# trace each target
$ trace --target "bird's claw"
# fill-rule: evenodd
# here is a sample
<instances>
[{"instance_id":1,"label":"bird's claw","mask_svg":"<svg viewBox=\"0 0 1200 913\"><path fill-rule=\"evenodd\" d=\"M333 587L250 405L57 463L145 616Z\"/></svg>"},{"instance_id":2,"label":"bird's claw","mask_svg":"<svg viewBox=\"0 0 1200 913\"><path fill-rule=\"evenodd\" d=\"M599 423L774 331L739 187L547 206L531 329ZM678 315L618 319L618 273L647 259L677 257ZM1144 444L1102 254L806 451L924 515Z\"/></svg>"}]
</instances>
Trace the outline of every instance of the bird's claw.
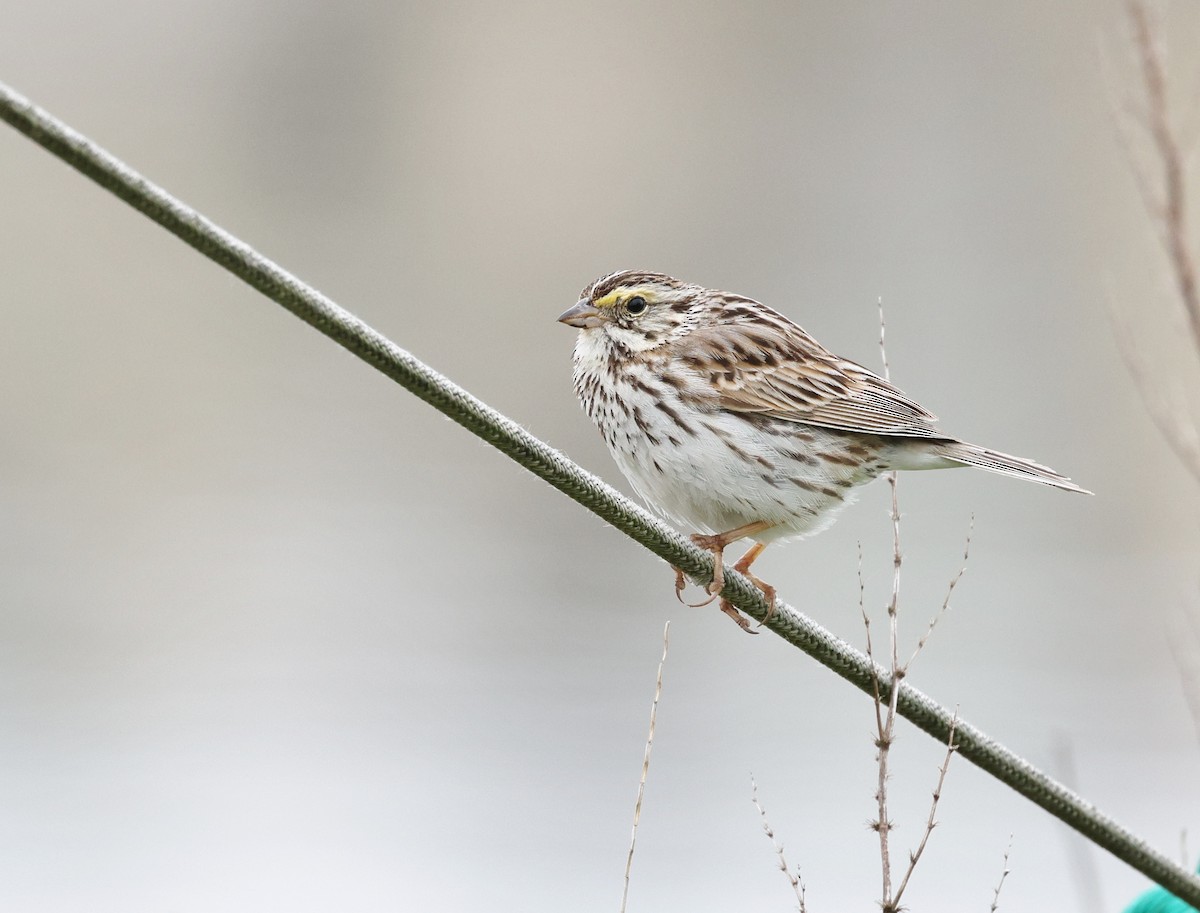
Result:
<instances>
[{"instance_id":1,"label":"bird's claw","mask_svg":"<svg viewBox=\"0 0 1200 913\"><path fill-rule=\"evenodd\" d=\"M682 598L682 594L687 585L687 580L685 575L681 568L673 567L675 574L675 594L678 601L683 604L686 604Z\"/></svg>"},{"instance_id":2,"label":"bird's claw","mask_svg":"<svg viewBox=\"0 0 1200 913\"><path fill-rule=\"evenodd\" d=\"M701 607L709 605L719 597L725 585L723 554L725 546L735 539L761 531L768 524L757 522L723 534L713 535L694 534L690 538L696 546L710 552L714 558L713 578L705 588L708 598L698 603L686 603L681 595L687 584L686 576L680 568L674 568L676 597L682 603L691 607ZM747 575L762 591L767 600L769 607L763 623L769 621L774 613L775 589L748 572L750 565L765 547L765 543L758 543L748 551L733 568L739 572ZM749 620L726 599L720 598L719 609L734 620L743 631L753 634L758 632L751 629Z\"/></svg>"},{"instance_id":3,"label":"bird's claw","mask_svg":"<svg viewBox=\"0 0 1200 913\"><path fill-rule=\"evenodd\" d=\"M706 606L712 603L717 597L717 593L712 593L710 589L706 587L706 592L709 592L709 598L697 603L691 603L686 601L682 595L687 586L687 579L683 571L679 568L674 568L676 577L675 582L675 594L677 599L680 603L689 607L697 608Z\"/></svg>"},{"instance_id":4,"label":"bird's claw","mask_svg":"<svg viewBox=\"0 0 1200 913\"><path fill-rule=\"evenodd\" d=\"M759 632L751 628L749 620L740 612L728 600L721 600L720 610L730 617L742 630L749 634L756 634Z\"/></svg>"}]
</instances>

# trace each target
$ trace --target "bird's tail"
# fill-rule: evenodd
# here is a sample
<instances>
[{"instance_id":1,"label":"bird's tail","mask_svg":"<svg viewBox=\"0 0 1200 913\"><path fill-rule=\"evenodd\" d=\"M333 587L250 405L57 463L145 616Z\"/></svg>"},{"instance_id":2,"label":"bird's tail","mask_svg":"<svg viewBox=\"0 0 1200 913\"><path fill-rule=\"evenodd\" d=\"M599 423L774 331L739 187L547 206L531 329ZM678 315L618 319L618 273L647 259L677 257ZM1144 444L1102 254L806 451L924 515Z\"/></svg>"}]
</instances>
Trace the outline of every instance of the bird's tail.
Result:
<instances>
[{"instance_id":1,"label":"bird's tail","mask_svg":"<svg viewBox=\"0 0 1200 913\"><path fill-rule=\"evenodd\" d=\"M1070 491L1088 494L1093 493L1075 484L1068 478L1043 465L1030 460L1005 454L976 445L955 441L947 441L935 451L939 456L956 463L983 469L1007 476L1033 481Z\"/></svg>"}]
</instances>

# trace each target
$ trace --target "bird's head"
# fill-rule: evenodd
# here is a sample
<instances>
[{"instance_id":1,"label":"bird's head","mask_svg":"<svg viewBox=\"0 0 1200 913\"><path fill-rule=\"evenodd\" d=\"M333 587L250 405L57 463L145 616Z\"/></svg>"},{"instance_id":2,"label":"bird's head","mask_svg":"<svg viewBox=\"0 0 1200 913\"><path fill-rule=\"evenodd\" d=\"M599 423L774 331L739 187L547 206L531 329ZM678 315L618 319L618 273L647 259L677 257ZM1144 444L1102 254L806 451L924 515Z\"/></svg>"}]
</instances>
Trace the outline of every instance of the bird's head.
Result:
<instances>
[{"instance_id":1,"label":"bird's head","mask_svg":"<svg viewBox=\"0 0 1200 913\"><path fill-rule=\"evenodd\" d=\"M682 282L664 274L641 271L624 270L601 277L584 289L578 302L558 317L559 322L581 329L583 338L597 333L617 348L633 353L651 350L687 332L693 322L692 311L699 301L703 289Z\"/></svg>"}]
</instances>

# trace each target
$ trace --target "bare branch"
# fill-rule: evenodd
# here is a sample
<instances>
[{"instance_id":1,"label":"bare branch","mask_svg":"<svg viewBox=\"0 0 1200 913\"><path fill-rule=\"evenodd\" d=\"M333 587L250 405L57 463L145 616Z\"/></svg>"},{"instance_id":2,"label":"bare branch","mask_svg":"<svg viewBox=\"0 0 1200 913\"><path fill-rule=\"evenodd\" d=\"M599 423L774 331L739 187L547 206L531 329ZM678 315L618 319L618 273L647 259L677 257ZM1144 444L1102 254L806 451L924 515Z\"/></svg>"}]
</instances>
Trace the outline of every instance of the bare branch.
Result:
<instances>
[{"instance_id":1,"label":"bare branch","mask_svg":"<svg viewBox=\"0 0 1200 913\"><path fill-rule=\"evenodd\" d=\"M887 609L893 628L895 628L897 615L900 583L900 574L903 562L903 558L901 548L900 525L901 516L898 504L898 485L897 474L894 470L886 475L891 495L891 508L890 517L892 525L893 541L893 568L891 596ZM895 661L896 644L893 636L893 665L898 665Z\"/></svg>"},{"instance_id":2,"label":"bare branch","mask_svg":"<svg viewBox=\"0 0 1200 913\"><path fill-rule=\"evenodd\" d=\"M1168 618L1168 645L1174 659L1178 673L1182 681L1183 690L1191 718L1198 735L1200 735L1200 658L1200 624L1195 611L1189 612L1180 606Z\"/></svg>"},{"instance_id":3,"label":"bare branch","mask_svg":"<svg viewBox=\"0 0 1200 913\"><path fill-rule=\"evenodd\" d=\"M1002 874L994 890L993 900L990 908L989 913L996 913L999 905L999 900L1001 891L1006 879L1010 873L1009 862L1010 854L1012 846L1012 835L1003 857L1003 869Z\"/></svg>"},{"instance_id":4,"label":"bare branch","mask_svg":"<svg viewBox=\"0 0 1200 913\"><path fill-rule=\"evenodd\" d=\"M888 790L890 751L894 738L896 710L902 671L898 661L898 602L902 559L900 547L900 517L897 494L897 477L895 471L886 474L891 494L891 517L893 532L893 568L891 596L887 606L889 625L889 683L886 710L883 703L880 683L877 675L875 685L875 701L877 781L875 796L877 816L871 824L879 839L881 865L881 908L885 911L892 909L892 888L890 846L890 835L893 827L888 808ZM886 346L886 325L882 297L878 298L879 331L879 345L885 380L891 378ZM869 621L864 608L863 615L867 623L869 639ZM862 602L860 566L860 607Z\"/></svg>"},{"instance_id":5,"label":"bare branch","mask_svg":"<svg viewBox=\"0 0 1200 913\"><path fill-rule=\"evenodd\" d=\"M1117 87L1121 80L1114 74L1115 68L1109 59L1106 47L1102 42L1099 47L1101 67L1105 82L1110 115L1119 145L1125 156L1139 196L1145 209L1157 223L1165 207L1152 188L1153 181L1139 154L1139 136L1151 130L1148 116L1143 106ZM1156 225L1156 230L1161 230L1161 226Z\"/></svg>"},{"instance_id":6,"label":"bare branch","mask_svg":"<svg viewBox=\"0 0 1200 913\"><path fill-rule=\"evenodd\" d=\"M1195 150L1171 121L1165 51L1162 40L1162 28L1146 0L1127 0L1126 7L1131 30L1130 41L1141 83L1144 102L1136 104L1119 92L1107 72L1108 92L1119 142L1125 154L1140 196L1166 255L1179 304L1185 316L1195 354L1200 358L1200 291L1195 257L1188 224L1188 167ZM1114 318L1119 349L1153 422L1187 470L1200 482L1200 431L1195 420L1156 389L1159 380L1151 378L1146 361L1134 353L1128 326ZM1142 163L1139 150L1145 142L1149 144L1156 167L1153 175ZM1117 314L1110 300L1110 313Z\"/></svg>"},{"instance_id":7,"label":"bare branch","mask_svg":"<svg viewBox=\"0 0 1200 913\"><path fill-rule=\"evenodd\" d=\"M870 641L870 620L865 608L865 580L863 570L863 552L861 540L857 544L857 567L858 591L858 606L864 622L867 632L867 655L872 657Z\"/></svg>"},{"instance_id":8,"label":"bare branch","mask_svg":"<svg viewBox=\"0 0 1200 913\"><path fill-rule=\"evenodd\" d=\"M898 503L896 472L886 475L891 491L891 517L893 532L893 570L891 595L887 608L889 623L889 686L886 712L881 707L881 700L876 696L876 740L878 776L876 793L877 817L872 824L879 837L881 860L881 908L887 913L893 911L890 847L890 836L893 826L888 809L888 791L890 752L895 736L895 724L900 681L903 676L903 670L898 661L898 604L902 556L900 542L900 515Z\"/></svg>"},{"instance_id":9,"label":"bare branch","mask_svg":"<svg viewBox=\"0 0 1200 913\"><path fill-rule=\"evenodd\" d=\"M805 893L806 889L798 869L793 873L785 858L783 847L778 841L774 831L770 824L765 810L758 798L757 784L752 774L752 800L760 815L764 831L770 840L777 856L780 869L786 876L796 896L799 913L806 913Z\"/></svg>"},{"instance_id":10,"label":"bare branch","mask_svg":"<svg viewBox=\"0 0 1200 913\"><path fill-rule=\"evenodd\" d=\"M962 562L957 573L950 581L948 585L946 595L938 611L931 619L926 630L919 640L917 645L904 667L906 674L917 657L926 644L940 620L949 610L951 597L956 587L965 573L969 559L970 547L973 530L974 518L973 513L970 518L963 551Z\"/></svg>"},{"instance_id":11,"label":"bare branch","mask_svg":"<svg viewBox=\"0 0 1200 913\"><path fill-rule=\"evenodd\" d=\"M951 759L957 748L954 738L953 727L947 745L947 751L939 770L939 775L934 790L925 829L918 846L910 855L909 864L892 901L893 908L899 911L901 898L933 832L937 825L936 814ZM957 710L954 718L957 720Z\"/></svg>"},{"instance_id":12,"label":"bare branch","mask_svg":"<svg viewBox=\"0 0 1200 913\"><path fill-rule=\"evenodd\" d=\"M1134 45L1139 57L1146 95L1149 132L1162 166L1163 204L1161 212L1151 212L1151 216L1162 219L1167 253L1173 269L1178 293L1188 319L1196 350L1200 354L1200 292L1197 287L1197 276L1188 233L1185 159L1171 122L1168 105L1165 57L1160 40L1161 30L1144 0L1129 0L1127 7L1133 28Z\"/></svg>"},{"instance_id":13,"label":"bare branch","mask_svg":"<svg viewBox=\"0 0 1200 913\"><path fill-rule=\"evenodd\" d=\"M650 760L655 731L657 710L662 691L663 671L668 654L670 621L664 625L662 653L658 667L654 697L652 703L647 740L645 745L643 762L635 806L631 836L624 876L624 884L620 909L621 913L625 913L627 904L631 871Z\"/></svg>"},{"instance_id":14,"label":"bare branch","mask_svg":"<svg viewBox=\"0 0 1200 913\"><path fill-rule=\"evenodd\" d=\"M888 789L891 747L894 741L899 687L904 671L899 662L898 606L902 560L900 529L900 515L897 490L897 475L894 471L886 474L891 496L891 518L893 538L893 568L891 593L887 608L889 627L888 698L885 710L882 700L880 684L876 680L875 699L877 782L875 795L877 815L871 826L878 833L881 864L881 910L890 913L897 909L892 887L890 840L893 825L889 813ZM885 380L891 378L886 346L886 323L881 296L878 303L880 333L879 344ZM860 567L860 605L862 600Z\"/></svg>"},{"instance_id":15,"label":"bare branch","mask_svg":"<svg viewBox=\"0 0 1200 913\"><path fill-rule=\"evenodd\" d=\"M1132 330L1120 313L1110 294L1109 311L1119 351L1149 416L1168 445L1191 475L1200 481L1200 431L1185 409L1171 400L1148 370L1147 361L1136 349Z\"/></svg>"},{"instance_id":16,"label":"bare branch","mask_svg":"<svg viewBox=\"0 0 1200 913\"><path fill-rule=\"evenodd\" d=\"M882 296L877 299L878 307L880 331L879 340L884 379L890 381L890 367L887 354L886 345L886 326L883 307Z\"/></svg>"}]
</instances>

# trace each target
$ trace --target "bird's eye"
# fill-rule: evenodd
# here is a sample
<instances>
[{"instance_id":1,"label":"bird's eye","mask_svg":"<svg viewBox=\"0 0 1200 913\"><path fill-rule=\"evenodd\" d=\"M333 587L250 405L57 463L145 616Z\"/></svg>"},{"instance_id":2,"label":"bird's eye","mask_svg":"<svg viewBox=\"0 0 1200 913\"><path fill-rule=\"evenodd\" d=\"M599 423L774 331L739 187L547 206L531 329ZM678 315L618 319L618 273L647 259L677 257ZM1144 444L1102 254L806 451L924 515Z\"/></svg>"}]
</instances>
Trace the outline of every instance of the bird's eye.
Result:
<instances>
[{"instance_id":1,"label":"bird's eye","mask_svg":"<svg viewBox=\"0 0 1200 913\"><path fill-rule=\"evenodd\" d=\"M639 315L645 311L648 305L646 299L641 296L634 296L627 301L625 307L628 313L635 316Z\"/></svg>"}]
</instances>

